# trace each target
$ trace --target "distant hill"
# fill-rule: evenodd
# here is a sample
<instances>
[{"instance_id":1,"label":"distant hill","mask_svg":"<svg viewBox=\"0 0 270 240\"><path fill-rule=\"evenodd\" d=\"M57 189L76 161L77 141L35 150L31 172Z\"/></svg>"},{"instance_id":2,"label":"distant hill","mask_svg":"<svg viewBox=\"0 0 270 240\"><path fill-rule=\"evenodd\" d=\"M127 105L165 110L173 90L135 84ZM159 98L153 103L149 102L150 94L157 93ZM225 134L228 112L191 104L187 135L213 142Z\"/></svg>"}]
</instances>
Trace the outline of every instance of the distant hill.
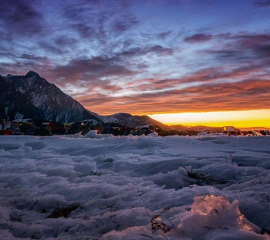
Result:
<instances>
[{"instance_id":1,"label":"distant hill","mask_svg":"<svg viewBox=\"0 0 270 240\"><path fill-rule=\"evenodd\" d=\"M138 126L149 125L154 125L165 130L169 130L171 128L170 127L149 117L150 116L134 116L128 113L117 113L112 115L106 116L102 116L98 115L97 117L102 121L105 123L116 123L132 128L134 128Z\"/></svg>"},{"instance_id":2,"label":"distant hill","mask_svg":"<svg viewBox=\"0 0 270 240\"><path fill-rule=\"evenodd\" d=\"M248 128L238 128L242 131L246 131L259 130L270 130L270 128L262 127L252 127Z\"/></svg>"},{"instance_id":3,"label":"distant hill","mask_svg":"<svg viewBox=\"0 0 270 240\"><path fill-rule=\"evenodd\" d=\"M180 125L171 125L170 127L172 130L183 131L187 130L192 131L206 131L221 132L223 131L223 127L212 127L200 125L194 126L189 126L191 127Z\"/></svg>"},{"instance_id":4,"label":"distant hill","mask_svg":"<svg viewBox=\"0 0 270 240\"><path fill-rule=\"evenodd\" d=\"M181 125L171 125L169 126L171 130L183 131L188 129L188 127Z\"/></svg>"}]
</instances>

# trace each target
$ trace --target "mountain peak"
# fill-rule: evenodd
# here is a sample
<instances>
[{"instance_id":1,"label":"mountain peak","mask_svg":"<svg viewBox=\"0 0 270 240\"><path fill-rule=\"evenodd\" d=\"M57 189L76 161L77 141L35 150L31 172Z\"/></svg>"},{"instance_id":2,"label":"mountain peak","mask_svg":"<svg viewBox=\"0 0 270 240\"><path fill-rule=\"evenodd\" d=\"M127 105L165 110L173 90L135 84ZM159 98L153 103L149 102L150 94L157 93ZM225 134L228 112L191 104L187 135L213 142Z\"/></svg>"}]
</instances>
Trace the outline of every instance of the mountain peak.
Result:
<instances>
[{"instance_id":1,"label":"mountain peak","mask_svg":"<svg viewBox=\"0 0 270 240\"><path fill-rule=\"evenodd\" d=\"M30 101L33 106L41 110L46 120L51 121L64 122L68 122L81 121L85 119L93 119L97 120L97 117L88 111L78 102L71 97L67 95L63 92L55 85L50 83L44 78L43 78L37 73L33 71L29 71L25 76L15 76L7 78L6 81L17 90ZM25 104L23 108L27 108ZM0 108L1 106L1 101L0 102ZM24 116L26 114L21 114Z\"/></svg>"},{"instance_id":2,"label":"mountain peak","mask_svg":"<svg viewBox=\"0 0 270 240\"><path fill-rule=\"evenodd\" d=\"M33 71L29 71L25 76L27 77L31 77L36 76L40 77L39 74Z\"/></svg>"},{"instance_id":3,"label":"mountain peak","mask_svg":"<svg viewBox=\"0 0 270 240\"><path fill-rule=\"evenodd\" d=\"M133 116L129 113L120 112L118 113L113 114L113 116Z\"/></svg>"}]
</instances>

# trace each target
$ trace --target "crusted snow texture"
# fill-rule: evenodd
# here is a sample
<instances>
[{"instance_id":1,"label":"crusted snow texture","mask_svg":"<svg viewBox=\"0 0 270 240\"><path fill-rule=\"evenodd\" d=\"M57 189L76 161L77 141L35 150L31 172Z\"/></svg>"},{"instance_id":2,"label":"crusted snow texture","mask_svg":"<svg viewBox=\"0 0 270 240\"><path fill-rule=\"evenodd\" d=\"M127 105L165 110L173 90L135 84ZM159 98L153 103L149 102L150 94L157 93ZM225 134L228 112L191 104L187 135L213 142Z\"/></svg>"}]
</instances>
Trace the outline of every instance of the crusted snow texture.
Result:
<instances>
[{"instance_id":1,"label":"crusted snow texture","mask_svg":"<svg viewBox=\"0 0 270 240\"><path fill-rule=\"evenodd\" d=\"M36 72L30 71L24 76L15 76L9 75L5 76L5 80L16 89L20 91L22 95L31 100L32 104L43 111L46 120L61 122L68 122L81 121L85 119L97 119L91 112L87 110L78 102L63 92L57 87L38 75Z\"/></svg>"},{"instance_id":2,"label":"crusted snow texture","mask_svg":"<svg viewBox=\"0 0 270 240\"><path fill-rule=\"evenodd\" d=\"M165 137L139 136L114 137L109 135L97 136L96 132L90 132L88 138L77 135L65 137L1 136L0 142L0 239L107 239L124 239L133 240L156 239L243 240L269 240L270 223L269 219L270 205L270 174L270 137Z\"/></svg>"}]
</instances>

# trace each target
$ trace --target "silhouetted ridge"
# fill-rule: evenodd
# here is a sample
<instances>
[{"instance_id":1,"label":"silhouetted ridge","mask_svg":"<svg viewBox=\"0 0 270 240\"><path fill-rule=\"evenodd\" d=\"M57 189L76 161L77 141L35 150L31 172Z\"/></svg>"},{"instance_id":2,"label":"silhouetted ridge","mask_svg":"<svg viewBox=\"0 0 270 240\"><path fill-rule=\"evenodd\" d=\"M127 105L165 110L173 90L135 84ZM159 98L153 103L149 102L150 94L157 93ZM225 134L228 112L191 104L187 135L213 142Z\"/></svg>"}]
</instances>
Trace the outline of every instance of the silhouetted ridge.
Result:
<instances>
[{"instance_id":1,"label":"silhouetted ridge","mask_svg":"<svg viewBox=\"0 0 270 240\"><path fill-rule=\"evenodd\" d=\"M44 119L51 121L64 122L68 122L81 121L85 119L92 119L99 120L91 112L87 110L78 102L63 92L56 86L50 83L45 79L39 76L39 74L33 71L29 71L25 76L17 76L7 75L5 79L8 84L18 91L27 99L37 108L43 113ZM20 118L24 118L27 116L20 111ZM10 107L9 103L5 107ZM14 116L10 116L10 118L14 118Z\"/></svg>"}]
</instances>

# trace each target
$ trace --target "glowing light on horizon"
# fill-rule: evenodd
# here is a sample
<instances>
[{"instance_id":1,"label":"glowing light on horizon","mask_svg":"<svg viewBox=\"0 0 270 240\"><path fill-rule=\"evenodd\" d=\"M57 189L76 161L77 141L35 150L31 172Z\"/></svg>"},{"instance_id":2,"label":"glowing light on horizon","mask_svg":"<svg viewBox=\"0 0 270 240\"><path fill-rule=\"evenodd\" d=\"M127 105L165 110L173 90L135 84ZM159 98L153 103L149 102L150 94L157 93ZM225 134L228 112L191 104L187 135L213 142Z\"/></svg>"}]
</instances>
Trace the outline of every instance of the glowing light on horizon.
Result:
<instances>
[{"instance_id":1,"label":"glowing light on horizon","mask_svg":"<svg viewBox=\"0 0 270 240\"><path fill-rule=\"evenodd\" d=\"M148 115L152 118L165 124L172 125L179 124L189 126L204 125L216 127L220 127L225 126L232 125L236 127L263 127L270 128L270 109L263 109L261 110L235 111L208 112L196 112L180 113L158 114Z\"/></svg>"}]
</instances>

